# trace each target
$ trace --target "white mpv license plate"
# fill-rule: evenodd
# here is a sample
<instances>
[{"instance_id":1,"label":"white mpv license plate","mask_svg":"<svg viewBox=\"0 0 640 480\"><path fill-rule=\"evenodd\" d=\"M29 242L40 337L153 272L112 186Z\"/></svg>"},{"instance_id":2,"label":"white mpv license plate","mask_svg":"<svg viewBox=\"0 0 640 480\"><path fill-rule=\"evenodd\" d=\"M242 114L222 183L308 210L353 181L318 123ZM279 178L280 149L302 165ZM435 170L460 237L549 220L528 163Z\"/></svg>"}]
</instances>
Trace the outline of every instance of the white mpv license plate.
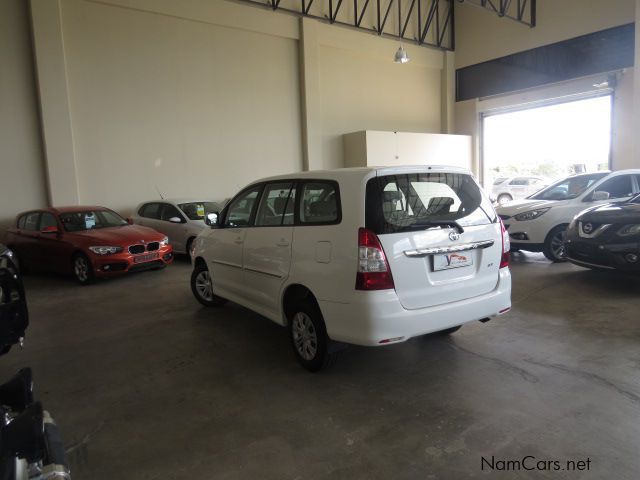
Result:
<instances>
[{"instance_id":1,"label":"white mpv license plate","mask_svg":"<svg viewBox=\"0 0 640 480\"><path fill-rule=\"evenodd\" d=\"M434 271L444 270L472 265L473 264L473 260L470 254L466 252L459 252L455 253L436 255L433 256L433 267Z\"/></svg>"}]
</instances>

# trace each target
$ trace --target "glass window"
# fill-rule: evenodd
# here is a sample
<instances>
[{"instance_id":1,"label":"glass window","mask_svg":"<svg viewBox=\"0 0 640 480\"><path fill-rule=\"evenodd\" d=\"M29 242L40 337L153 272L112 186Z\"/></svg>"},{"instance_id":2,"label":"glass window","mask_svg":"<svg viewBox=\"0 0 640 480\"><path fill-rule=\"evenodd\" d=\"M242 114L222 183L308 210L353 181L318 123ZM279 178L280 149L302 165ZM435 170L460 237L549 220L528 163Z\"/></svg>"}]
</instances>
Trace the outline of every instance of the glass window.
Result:
<instances>
[{"instance_id":1,"label":"glass window","mask_svg":"<svg viewBox=\"0 0 640 480\"><path fill-rule=\"evenodd\" d=\"M187 217L191 220L203 220L207 214L215 212L219 212L221 208L217 203L213 202L190 202L177 205Z\"/></svg>"},{"instance_id":2,"label":"glass window","mask_svg":"<svg viewBox=\"0 0 640 480\"><path fill-rule=\"evenodd\" d=\"M634 192L633 191L632 180L631 175L622 175L609 179L596 188L596 191L603 191L609 193L609 199L615 199L622 198L631 196Z\"/></svg>"},{"instance_id":3,"label":"glass window","mask_svg":"<svg viewBox=\"0 0 640 480\"><path fill-rule=\"evenodd\" d=\"M592 174L580 175L568 177L547 187L528 198L540 200L565 200L575 198L579 196L587 190L591 185L605 177L609 173L602 172Z\"/></svg>"},{"instance_id":4,"label":"glass window","mask_svg":"<svg viewBox=\"0 0 640 480\"><path fill-rule=\"evenodd\" d=\"M283 218L283 225L294 225L295 210L296 188L293 188L290 193L290 196L288 201L286 204L285 210Z\"/></svg>"},{"instance_id":5,"label":"glass window","mask_svg":"<svg viewBox=\"0 0 640 480\"><path fill-rule=\"evenodd\" d=\"M302 189L302 195L300 205L300 221L303 223L334 223L338 221L339 217L339 210L337 188L337 184L333 182L320 181L314 182L305 182Z\"/></svg>"},{"instance_id":6,"label":"glass window","mask_svg":"<svg viewBox=\"0 0 640 480\"><path fill-rule=\"evenodd\" d=\"M40 212L35 212L25 215L24 228L24 230L31 231L37 231L38 227Z\"/></svg>"},{"instance_id":7,"label":"glass window","mask_svg":"<svg viewBox=\"0 0 640 480\"><path fill-rule=\"evenodd\" d=\"M158 219L160 218L160 211L161 203L150 203L143 205L139 212L140 216L147 218Z\"/></svg>"},{"instance_id":8,"label":"glass window","mask_svg":"<svg viewBox=\"0 0 640 480\"><path fill-rule=\"evenodd\" d=\"M510 185L520 186L527 185L528 182L527 179L521 178L514 178L510 183Z\"/></svg>"},{"instance_id":9,"label":"glass window","mask_svg":"<svg viewBox=\"0 0 640 480\"><path fill-rule=\"evenodd\" d=\"M161 220L165 221L169 221L171 218L176 217L183 221L183 218L179 211L175 206L168 204L162 204L163 207L162 210Z\"/></svg>"},{"instance_id":10,"label":"glass window","mask_svg":"<svg viewBox=\"0 0 640 480\"><path fill-rule=\"evenodd\" d=\"M57 222L55 217L51 213L43 212L40 220L40 224L39 228L42 232L45 228L57 227Z\"/></svg>"},{"instance_id":11,"label":"glass window","mask_svg":"<svg viewBox=\"0 0 640 480\"><path fill-rule=\"evenodd\" d=\"M263 194L255 223L257 226L292 225L293 223L295 196L295 192L293 188L293 183L279 183L267 185Z\"/></svg>"},{"instance_id":12,"label":"glass window","mask_svg":"<svg viewBox=\"0 0 640 480\"><path fill-rule=\"evenodd\" d=\"M17 227L19 229L24 229L25 227L25 223L27 216L28 215L24 215L18 218Z\"/></svg>"},{"instance_id":13,"label":"glass window","mask_svg":"<svg viewBox=\"0 0 640 480\"><path fill-rule=\"evenodd\" d=\"M258 186L245 191L232 200L226 214L225 223L225 227L242 227L249 226L254 205L262 187Z\"/></svg>"},{"instance_id":14,"label":"glass window","mask_svg":"<svg viewBox=\"0 0 640 480\"><path fill-rule=\"evenodd\" d=\"M126 221L115 212L108 210L96 210L94 211L88 211L68 212L60 215L60 220L67 232L73 232L112 227L118 227L128 225Z\"/></svg>"},{"instance_id":15,"label":"glass window","mask_svg":"<svg viewBox=\"0 0 640 480\"><path fill-rule=\"evenodd\" d=\"M454 221L463 226L482 225L494 222L497 217L489 200L472 177L466 174L450 173L423 173L425 174L392 175L373 178L367 183L366 210L366 227L378 234L391 233L402 231L425 229L449 221Z\"/></svg>"},{"instance_id":16,"label":"glass window","mask_svg":"<svg viewBox=\"0 0 640 480\"><path fill-rule=\"evenodd\" d=\"M509 179L506 177L498 177L498 178L494 180L493 185L498 185L504 182Z\"/></svg>"}]
</instances>

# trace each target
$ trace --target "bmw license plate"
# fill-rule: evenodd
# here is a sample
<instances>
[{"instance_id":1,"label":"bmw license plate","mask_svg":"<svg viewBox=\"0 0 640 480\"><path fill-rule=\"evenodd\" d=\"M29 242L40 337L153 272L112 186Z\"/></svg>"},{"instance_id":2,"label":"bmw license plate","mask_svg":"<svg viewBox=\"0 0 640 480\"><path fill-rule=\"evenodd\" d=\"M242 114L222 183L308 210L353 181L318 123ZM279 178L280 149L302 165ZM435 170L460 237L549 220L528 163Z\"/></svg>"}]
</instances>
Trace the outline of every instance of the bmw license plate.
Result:
<instances>
[{"instance_id":1,"label":"bmw license plate","mask_svg":"<svg viewBox=\"0 0 640 480\"><path fill-rule=\"evenodd\" d=\"M457 253L453 253L437 255L433 255L433 267L434 271L438 271L443 270L473 265L473 260L470 254L466 252L459 252Z\"/></svg>"},{"instance_id":2,"label":"bmw license plate","mask_svg":"<svg viewBox=\"0 0 640 480\"><path fill-rule=\"evenodd\" d=\"M158 259L159 257L159 253L155 252L157 253L154 253L142 255L137 256L133 258L134 263L142 263Z\"/></svg>"}]
</instances>

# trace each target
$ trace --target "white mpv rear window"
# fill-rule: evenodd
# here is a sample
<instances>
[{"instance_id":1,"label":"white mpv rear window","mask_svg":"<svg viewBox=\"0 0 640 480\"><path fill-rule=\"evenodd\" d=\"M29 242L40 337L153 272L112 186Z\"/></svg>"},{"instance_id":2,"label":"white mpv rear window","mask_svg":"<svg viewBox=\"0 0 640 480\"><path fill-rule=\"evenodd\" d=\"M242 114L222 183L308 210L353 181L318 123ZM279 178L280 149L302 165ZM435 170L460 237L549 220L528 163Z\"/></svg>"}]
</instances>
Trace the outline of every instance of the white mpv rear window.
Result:
<instances>
[{"instance_id":1,"label":"white mpv rear window","mask_svg":"<svg viewBox=\"0 0 640 480\"><path fill-rule=\"evenodd\" d=\"M366 198L366 227L378 234L424 229L453 222L461 226L485 225L496 222L496 215L491 203L471 175L459 173L422 173L416 174L380 176L372 179L367 183Z\"/></svg>"}]
</instances>

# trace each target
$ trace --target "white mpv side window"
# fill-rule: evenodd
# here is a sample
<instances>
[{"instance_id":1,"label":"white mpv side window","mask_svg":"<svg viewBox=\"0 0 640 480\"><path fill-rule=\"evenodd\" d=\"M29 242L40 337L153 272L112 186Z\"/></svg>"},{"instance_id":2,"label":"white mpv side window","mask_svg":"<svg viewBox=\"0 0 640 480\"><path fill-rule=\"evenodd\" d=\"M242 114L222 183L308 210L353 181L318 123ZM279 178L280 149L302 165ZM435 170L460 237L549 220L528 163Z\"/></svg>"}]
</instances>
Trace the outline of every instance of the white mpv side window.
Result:
<instances>
[{"instance_id":1,"label":"white mpv side window","mask_svg":"<svg viewBox=\"0 0 640 480\"><path fill-rule=\"evenodd\" d=\"M257 186L242 193L233 200L232 201L227 211L224 226L227 227L245 227L250 225L254 205L263 186Z\"/></svg>"},{"instance_id":2,"label":"white mpv side window","mask_svg":"<svg viewBox=\"0 0 640 480\"><path fill-rule=\"evenodd\" d=\"M294 223L295 188L291 181L286 183L276 183L267 185L264 190L255 223L256 226L270 226L293 225Z\"/></svg>"},{"instance_id":3,"label":"white mpv side window","mask_svg":"<svg viewBox=\"0 0 640 480\"><path fill-rule=\"evenodd\" d=\"M332 224L339 223L341 218L339 191L337 183L332 181L309 181L303 183L301 197L299 213L300 224Z\"/></svg>"}]
</instances>

